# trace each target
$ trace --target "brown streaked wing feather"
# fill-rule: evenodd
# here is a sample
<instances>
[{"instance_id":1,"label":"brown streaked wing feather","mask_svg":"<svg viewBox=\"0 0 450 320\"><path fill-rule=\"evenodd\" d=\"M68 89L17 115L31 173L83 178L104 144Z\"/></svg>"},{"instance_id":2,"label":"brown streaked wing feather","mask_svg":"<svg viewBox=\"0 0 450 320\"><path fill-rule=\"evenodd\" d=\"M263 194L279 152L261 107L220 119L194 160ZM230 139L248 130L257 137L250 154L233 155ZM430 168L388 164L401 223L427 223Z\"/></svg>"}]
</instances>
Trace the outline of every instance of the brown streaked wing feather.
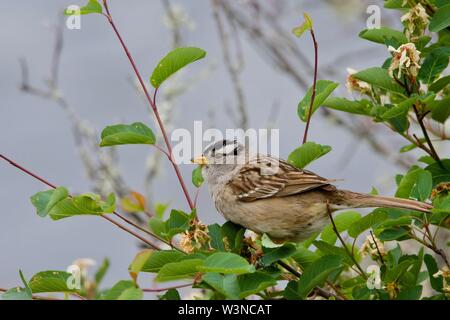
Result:
<instances>
[{"instance_id":1,"label":"brown streaked wing feather","mask_svg":"<svg viewBox=\"0 0 450 320\"><path fill-rule=\"evenodd\" d=\"M238 200L248 202L271 197L282 197L302 193L313 189L320 188L327 190L335 190L334 186L330 184L332 181L321 177L309 171L297 169L285 161L263 156L260 156L248 162L240 171L228 184L232 189Z\"/></svg>"}]
</instances>

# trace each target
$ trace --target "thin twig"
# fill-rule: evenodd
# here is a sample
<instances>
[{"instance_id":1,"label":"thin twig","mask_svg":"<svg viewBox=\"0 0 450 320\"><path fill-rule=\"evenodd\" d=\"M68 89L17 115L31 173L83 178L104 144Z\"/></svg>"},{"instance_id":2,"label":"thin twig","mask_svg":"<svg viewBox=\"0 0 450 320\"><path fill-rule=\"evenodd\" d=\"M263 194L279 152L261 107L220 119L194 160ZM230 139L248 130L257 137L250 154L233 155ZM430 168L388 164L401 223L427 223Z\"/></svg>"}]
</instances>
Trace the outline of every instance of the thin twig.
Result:
<instances>
[{"instance_id":1,"label":"thin twig","mask_svg":"<svg viewBox=\"0 0 450 320\"><path fill-rule=\"evenodd\" d=\"M194 205L192 201L178 166L173 158L172 148L164 125L161 119L156 103L156 90L155 92L154 99L152 99L149 93L141 75L136 65L134 60L125 43L113 19L108 6L107 0L103 0L103 4L106 11L106 17L109 23L113 29L134 71L141 86L145 96L156 118L159 127L163 136L168 152L170 161L175 171L180 184L186 199L191 210L194 209Z\"/></svg>"},{"instance_id":2,"label":"thin twig","mask_svg":"<svg viewBox=\"0 0 450 320\"><path fill-rule=\"evenodd\" d=\"M410 234L411 238L417 241L423 245L430 249L437 254L441 256L448 268L450 268L450 264L446 254L444 250L437 248L435 245L427 243L427 242L417 237L415 234L411 233Z\"/></svg>"},{"instance_id":3,"label":"thin twig","mask_svg":"<svg viewBox=\"0 0 450 320\"><path fill-rule=\"evenodd\" d=\"M188 287L193 287L191 286L195 285L195 282L192 283L180 285L164 288L148 289L146 288L140 289L144 292L160 292L167 291L171 289L176 289Z\"/></svg>"},{"instance_id":4,"label":"thin twig","mask_svg":"<svg viewBox=\"0 0 450 320\"><path fill-rule=\"evenodd\" d=\"M424 124L423 119L420 114L416 104L413 104L413 108L419 124L421 128L423 133L431 152L430 154L437 163L443 168L443 165L441 161L428 134L428 132Z\"/></svg>"},{"instance_id":5,"label":"thin twig","mask_svg":"<svg viewBox=\"0 0 450 320\"><path fill-rule=\"evenodd\" d=\"M316 86L317 82L318 64L318 46L313 29L311 27L310 32L311 36L314 46L314 76L312 89L312 93L308 114L307 121L305 129L302 143L305 144L307 141L307 137L311 119L313 111L315 96L316 98Z\"/></svg>"},{"instance_id":6,"label":"thin twig","mask_svg":"<svg viewBox=\"0 0 450 320\"><path fill-rule=\"evenodd\" d=\"M385 265L385 263L380 250L377 243L374 235L371 229L370 232L370 233L374 244L378 253L380 260L383 265Z\"/></svg>"},{"instance_id":7,"label":"thin twig","mask_svg":"<svg viewBox=\"0 0 450 320\"><path fill-rule=\"evenodd\" d=\"M334 221L330 207L328 201L327 204L327 212L331 221L332 225L334 231L348 255L351 259L358 270L361 276L365 279L367 279L367 276L359 264L356 260L354 256L349 250L345 242L339 232Z\"/></svg>"}]
</instances>

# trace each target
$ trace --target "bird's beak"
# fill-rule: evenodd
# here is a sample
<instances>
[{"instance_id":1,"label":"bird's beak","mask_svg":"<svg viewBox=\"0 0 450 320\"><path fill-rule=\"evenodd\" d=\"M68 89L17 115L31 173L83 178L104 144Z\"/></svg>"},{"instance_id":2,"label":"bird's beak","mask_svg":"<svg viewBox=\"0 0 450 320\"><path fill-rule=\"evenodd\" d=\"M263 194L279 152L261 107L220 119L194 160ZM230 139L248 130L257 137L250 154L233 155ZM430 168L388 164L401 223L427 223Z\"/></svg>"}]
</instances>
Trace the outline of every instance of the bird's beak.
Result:
<instances>
[{"instance_id":1,"label":"bird's beak","mask_svg":"<svg viewBox=\"0 0 450 320\"><path fill-rule=\"evenodd\" d=\"M208 163L208 161L206 157L202 155L202 156L195 157L191 159L191 162L195 164L203 165L207 165Z\"/></svg>"}]
</instances>

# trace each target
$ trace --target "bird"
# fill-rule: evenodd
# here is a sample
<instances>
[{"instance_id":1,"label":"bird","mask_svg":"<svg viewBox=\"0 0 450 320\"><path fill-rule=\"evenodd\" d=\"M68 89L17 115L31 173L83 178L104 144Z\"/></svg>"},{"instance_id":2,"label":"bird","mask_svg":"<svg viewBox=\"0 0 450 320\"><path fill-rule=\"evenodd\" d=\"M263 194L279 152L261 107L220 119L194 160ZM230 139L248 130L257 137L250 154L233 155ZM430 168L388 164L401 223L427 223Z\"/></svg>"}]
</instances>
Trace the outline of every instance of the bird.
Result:
<instances>
[{"instance_id":1,"label":"bird","mask_svg":"<svg viewBox=\"0 0 450 320\"><path fill-rule=\"evenodd\" d=\"M330 223L331 214L339 210L346 209L379 207L384 208L398 208L428 213L432 209L432 205L414 200L368 194L339 189L333 184L336 180L326 179L310 171L298 168L286 161L269 155L253 154L243 145L235 140L224 139L210 144L203 150L202 154L190 160L194 163L200 165L202 175L208 186L209 193L217 210L227 220L244 227L260 235L267 234L275 243L290 242L301 242L319 232Z\"/></svg>"}]
</instances>

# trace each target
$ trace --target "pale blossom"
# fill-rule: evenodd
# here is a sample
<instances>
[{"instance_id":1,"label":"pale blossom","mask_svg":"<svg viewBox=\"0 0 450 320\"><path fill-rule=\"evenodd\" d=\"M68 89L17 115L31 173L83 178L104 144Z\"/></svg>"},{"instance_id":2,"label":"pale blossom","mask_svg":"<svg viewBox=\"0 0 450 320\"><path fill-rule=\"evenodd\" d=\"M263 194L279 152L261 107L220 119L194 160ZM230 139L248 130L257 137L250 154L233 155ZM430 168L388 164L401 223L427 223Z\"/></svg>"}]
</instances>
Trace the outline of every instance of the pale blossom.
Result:
<instances>
[{"instance_id":1,"label":"pale blossom","mask_svg":"<svg viewBox=\"0 0 450 320\"><path fill-rule=\"evenodd\" d=\"M413 43L407 43L400 46L396 49L389 45L388 51L393 55L390 67L389 68L389 73L391 77L394 77L394 71L397 71L397 78L401 77L403 73L413 77L417 77L420 67L420 51L418 51Z\"/></svg>"},{"instance_id":2,"label":"pale blossom","mask_svg":"<svg viewBox=\"0 0 450 320\"><path fill-rule=\"evenodd\" d=\"M406 14L401 17L401 21L405 24L407 37L410 38L413 36L422 36L427 27L429 23L429 16L426 12L425 8L420 4L420 3L410 9Z\"/></svg>"},{"instance_id":3,"label":"pale blossom","mask_svg":"<svg viewBox=\"0 0 450 320\"><path fill-rule=\"evenodd\" d=\"M376 236L368 235L367 235L366 239L363 243L360 249L361 256L365 257L363 256L369 255L374 258L379 257L379 255L383 256L386 255L385 249L383 244Z\"/></svg>"},{"instance_id":4,"label":"pale blossom","mask_svg":"<svg viewBox=\"0 0 450 320\"><path fill-rule=\"evenodd\" d=\"M363 81L357 79L353 76L357 71L351 68L347 68L348 75L346 81L346 86L349 92L358 92L362 94L370 94L371 92L371 86L367 83Z\"/></svg>"}]
</instances>

